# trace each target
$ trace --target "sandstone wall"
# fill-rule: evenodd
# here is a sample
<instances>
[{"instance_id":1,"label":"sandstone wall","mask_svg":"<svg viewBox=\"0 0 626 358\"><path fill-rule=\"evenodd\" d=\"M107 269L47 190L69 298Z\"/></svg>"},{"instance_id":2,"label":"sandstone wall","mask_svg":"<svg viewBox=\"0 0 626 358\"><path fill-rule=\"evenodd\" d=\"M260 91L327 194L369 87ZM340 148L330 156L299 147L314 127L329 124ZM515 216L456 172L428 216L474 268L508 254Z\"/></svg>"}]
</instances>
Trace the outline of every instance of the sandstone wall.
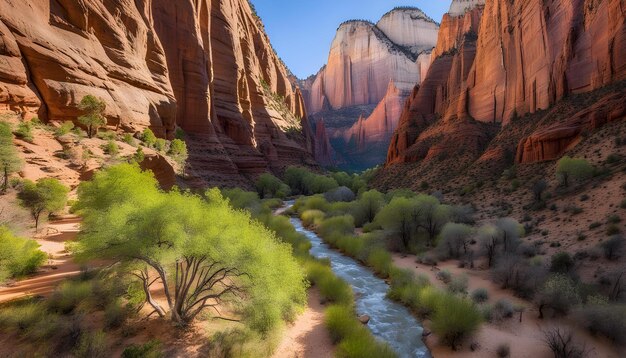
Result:
<instances>
[{"instance_id":1,"label":"sandstone wall","mask_svg":"<svg viewBox=\"0 0 626 358\"><path fill-rule=\"evenodd\" d=\"M60 0L37 0L21 1L1 0L0 8L0 110L19 112L25 117L37 116L52 121L75 120L80 114L76 105L85 94L93 94L107 101L107 122L129 131L138 131L150 126L159 136L172 137L176 126L182 127L189 135L192 167L190 173L202 181L220 184L236 178L241 181L267 170L278 170L289 164L311 164L312 138L301 93L295 87L291 75L273 50L261 23L246 0ZM285 134L287 128L302 128L302 135Z\"/></svg>"}]
</instances>

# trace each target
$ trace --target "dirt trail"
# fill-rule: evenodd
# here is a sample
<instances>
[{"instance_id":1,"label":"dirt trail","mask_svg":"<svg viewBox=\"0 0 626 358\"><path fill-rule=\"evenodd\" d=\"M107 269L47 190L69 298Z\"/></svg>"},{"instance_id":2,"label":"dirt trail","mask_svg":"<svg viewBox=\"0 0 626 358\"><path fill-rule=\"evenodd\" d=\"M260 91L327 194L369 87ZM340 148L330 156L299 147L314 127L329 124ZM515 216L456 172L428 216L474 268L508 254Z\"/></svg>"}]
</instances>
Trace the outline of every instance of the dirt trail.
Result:
<instances>
[{"instance_id":1,"label":"dirt trail","mask_svg":"<svg viewBox=\"0 0 626 358\"><path fill-rule=\"evenodd\" d=\"M309 290L308 304L306 310L297 319L294 324L288 327L282 340L272 358L301 358L306 357L317 358L334 357L334 349L329 334L324 325L324 308L320 303L319 292L314 288Z\"/></svg>"},{"instance_id":2,"label":"dirt trail","mask_svg":"<svg viewBox=\"0 0 626 358\"><path fill-rule=\"evenodd\" d=\"M65 242L74 240L79 230L80 219L76 218L70 218L50 223L43 231L46 234L40 239L35 240L41 245L40 249L48 254L48 260L38 273L24 280L18 281L8 286L0 286L0 302L5 302L22 297L37 295L45 296L51 293L62 280L80 273L80 265L76 264L68 253L65 252Z\"/></svg>"}]
</instances>

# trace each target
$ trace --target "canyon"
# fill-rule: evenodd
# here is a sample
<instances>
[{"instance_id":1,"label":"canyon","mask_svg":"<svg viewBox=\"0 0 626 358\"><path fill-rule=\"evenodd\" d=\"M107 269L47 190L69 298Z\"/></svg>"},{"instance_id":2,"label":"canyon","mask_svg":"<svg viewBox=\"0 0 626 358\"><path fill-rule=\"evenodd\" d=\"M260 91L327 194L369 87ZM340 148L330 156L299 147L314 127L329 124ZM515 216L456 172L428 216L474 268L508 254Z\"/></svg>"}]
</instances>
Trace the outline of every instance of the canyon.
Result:
<instances>
[{"instance_id":1,"label":"canyon","mask_svg":"<svg viewBox=\"0 0 626 358\"><path fill-rule=\"evenodd\" d=\"M416 7L398 7L385 14L376 24L362 20L349 20L340 25L332 43L327 63L317 74L305 80L300 81L306 106L313 122L323 121L327 134L317 132L321 143L328 137L333 148L324 152L334 152L334 157L317 157L321 164L356 170L365 169L382 163L391 136L397 125L401 106L416 83L420 83L430 64L430 52L435 45L439 27L437 23ZM366 154L366 147L370 149Z\"/></svg>"},{"instance_id":2,"label":"canyon","mask_svg":"<svg viewBox=\"0 0 626 358\"><path fill-rule=\"evenodd\" d=\"M455 1L442 21L437 44L432 54L433 59L429 70L421 85L416 87L406 105L388 151L386 166L391 167L397 164L412 163L422 167L437 159L462 157L471 163L498 162L510 165L515 162L528 164L557 159L578 143L589 133L606 123L622 120L626 117L626 108L620 94L624 86L618 83L626 78L626 8L621 0L551 2L533 1L515 2L494 0L490 1ZM578 106L587 93L602 91L589 107ZM512 135L506 128L529 115L533 118L515 126L519 130ZM566 109L556 113L553 107L565 99L570 101ZM508 144L502 145L507 134Z\"/></svg>"},{"instance_id":3,"label":"canyon","mask_svg":"<svg viewBox=\"0 0 626 358\"><path fill-rule=\"evenodd\" d=\"M52 124L75 120L81 113L77 106L83 96L91 94L104 100L108 125L133 134L149 127L160 137L172 139L177 128L184 130L190 154L188 175L200 185L249 186L252 178L266 171L279 171L291 164L313 166L314 138L308 121L303 98L290 73L274 51L259 19L247 0L113 1L34 0L34 1L0 1L0 112L20 115L25 120L37 117Z\"/></svg>"}]
</instances>

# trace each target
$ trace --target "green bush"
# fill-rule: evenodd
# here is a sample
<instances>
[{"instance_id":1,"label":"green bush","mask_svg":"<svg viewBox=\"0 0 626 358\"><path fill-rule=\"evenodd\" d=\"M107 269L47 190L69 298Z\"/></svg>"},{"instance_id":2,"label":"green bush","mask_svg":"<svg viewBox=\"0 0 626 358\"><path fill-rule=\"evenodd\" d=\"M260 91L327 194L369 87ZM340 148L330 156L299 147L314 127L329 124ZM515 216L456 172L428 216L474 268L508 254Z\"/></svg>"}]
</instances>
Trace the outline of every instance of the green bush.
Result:
<instances>
[{"instance_id":1,"label":"green bush","mask_svg":"<svg viewBox=\"0 0 626 358\"><path fill-rule=\"evenodd\" d=\"M537 294L535 299L539 312L539 317L544 318L544 308L551 308L555 313L563 315L568 313L572 306L578 304L581 300L575 283L568 277L562 274L555 274L546 281L541 289Z\"/></svg>"},{"instance_id":2,"label":"green bush","mask_svg":"<svg viewBox=\"0 0 626 358\"><path fill-rule=\"evenodd\" d=\"M109 356L109 351L107 343L107 338L104 332L99 331L91 333L84 333L82 334L77 348L75 349L74 354L77 358L104 358Z\"/></svg>"},{"instance_id":3,"label":"green bush","mask_svg":"<svg viewBox=\"0 0 626 358\"><path fill-rule=\"evenodd\" d=\"M306 264L307 279L318 288L323 299L335 303L346 305L350 305L353 303L354 297L352 290L348 284L336 276L334 274L329 266L317 261L311 261Z\"/></svg>"},{"instance_id":4,"label":"green bush","mask_svg":"<svg viewBox=\"0 0 626 358\"><path fill-rule=\"evenodd\" d=\"M10 278L17 278L34 273L46 260L47 257L45 253L39 250L39 246L35 241L14 236L6 227L0 225L0 283Z\"/></svg>"},{"instance_id":5,"label":"green bush","mask_svg":"<svg viewBox=\"0 0 626 358\"><path fill-rule=\"evenodd\" d=\"M466 295L467 293L469 278L465 275L457 275L449 282L447 288L449 292L454 294L461 295Z\"/></svg>"},{"instance_id":6,"label":"green bush","mask_svg":"<svg viewBox=\"0 0 626 358\"><path fill-rule=\"evenodd\" d=\"M34 141L33 132L33 125L31 122L27 121L21 121L18 125L15 134L17 137L27 142L31 143Z\"/></svg>"},{"instance_id":7,"label":"green bush","mask_svg":"<svg viewBox=\"0 0 626 358\"><path fill-rule=\"evenodd\" d=\"M165 153L167 145L167 141L166 140L162 138L157 138L154 144L154 149L159 152L161 153Z\"/></svg>"},{"instance_id":8,"label":"green bush","mask_svg":"<svg viewBox=\"0 0 626 358\"><path fill-rule=\"evenodd\" d=\"M129 133L125 133L122 138L122 141L127 144L133 146L133 147L137 145L134 137Z\"/></svg>"},{"instance_id":9,"label":"green bush","mask_svg":"<svg viewBox=\"0 0 626 358\"><path fill-rule=\"evenodd\" d=\"M114 300L106 306L104 313L104 322L105 328L110 329L118 328L122 326L126 321L128 317L128 311L126 307L122 305L118 300Z\"/></svg>"},{"instance_id":10,"label":"green bush","mask_svg":"<svg viewBox=\"0 0 626 358\"><path fill-rule=\"evenodd\" d=\"M557 164L557 175L561 181L562 185L566 187L569 186L571 179L579 180L583 180L591 178L593 176L594 170L593 166L585 159L579 158L571 158L565 155Z\"/></svg>"},{"instance_id":11,"label":"green bush","mask_svg":"<svg viewBox=\"0 0 626 358\"><path fill-rule=\"evenodd\" d=\"M454 350L466 338L475 332L478 328L481 322L482 318L481 314L471 301L450 295L442 295L439 299L439 301L432 323L433 330L445 344L449 345Z\"/></svg>"},{"instance_id":12,"label":"green bush","mask_svg":"<svg viewBox=\"0 0 626 358\"><path fill-rule=\"evenodd\" d=\"M12 305L0 310L0 330L10 330L17 329L21 331L25 331L29 329L39 322L46 314L45 306L38 302L27 301Z\"/></svg>"},{"instance_id":13,"label":"green bush","mask_svg":"<svg viewBox=\"0 0 626 358\"><path fill-rule=\"evenodd\" d=\"M102 146L104 153L113 157L117 156L119 153L119 147L115 141L110 139L107 143Z\"/></svg>"},{"instance_id":14,"label":"green bush","mask_svg":"<svg viewBox=\"0 0 626 358\"><path fill-rule=\"evenodd\" d=\"M55 136L58 137L65 135L69 133L73 130L75 126L72 121L64 121L59 127L55 129Z\"/></svg>"},{"instance_id":15,"label":"green bush","mask_svg":"<svg viewBox=\"0 0 626 358\"><path fill-rule=\"evenodd\" d=\"M154 133L150 128L146 128L141 134L141 138L144 143L147 147L152 147L156 144L157 140L157 138Z\"/></svg>"},{"instance_id":16,"label":"green bush","mask_svg":"<svg viewBox=\"0 0 626 358\"><path fill-rule=\"evenodd\" d=\"M311 195L316 194L322 194L339 187L339 185L336 180L331 177L326 176L313 173L307 169L300 167L290 167L285 171L284 178L285 183L297 194Z\"/></svg>"},{"instance_id":17,"label":"green bush","mask_svg":"<svg viewBox=\"0 0 626 358\"><path fill-rule=\"evenodd\" d=\"M105 131L103 132L99 132L97 135L98 138L109 141L116 140L117 136L116 132L112 131Z\"/></svg>"},{"instance_id":18,"label":"green bush","mask_svg":"<svg viewBox=\"0 0 626 358\"><path fill-rule=\"evenodd\" d=\"M373 268L376 273L383 277L388 277L390 273L393 266L393 260L391 254L386 250L382 248L374 248L369 254L367 258L367 264Z\"/></svg>"},{"instance_id":19,"label":"green bush","mask_svg":"<svg viewBox=\"0 0 626 358\"><path fill-rule=\"evenodd\" d=\"M80 307L82 310L86 310L90 304L90 300L93 296L93 288L91 282L73 281L66 281L61 284L49 298L48 303L49 308L53 311L64 314L69 314Z\"/></svg>"},{"instance_id":20,"label":"green bush","mask_svg":"<svg viewBox=\"0 0 626 358\"><path fill-rule=\"evenodd\" d=\"M151 341L144 344L138 345L134 344L129 346L124 350L122 354L122 358L160 358L164 356L161 350L161 345L160 341L155 339Z\"/></svg>"},{"instance_id":21,"label":"green bush","mask_svg":"<svg viewBox=\"0 0 626 358\"><path fill-rule=\"evenodd\" d=\"M352 234L355 228L354 225L354 219L349 215L343 215L345 216L340 216L328 218L324 219L320 224L318 229L319 233L322 237L327 237L333 234L339 234L343 235Z\"/></svg>"},{"instance_id":22,"label":"green bush","mask_svg":"<svg viewBox=\"0 0 626 358\"><path fill-rule=\"evenodd\" d=\"M328 330L334 343L338 344L336 357L351 358L375 358L396 357L395 353L386 345L379 342L371 335L370 331L357 320L354 310L350 306L334 305L326 309L325 318L325 323Z\"/></svg>"},{"instance_id":23,"label":"green bush","mask_svg":"<svg viewBox=\"0 0 626 358\"><path fill-rule=\"evenodd\" d=\"M309 227L314 225L318 225L324 220L325 214L325 213L319 210L308 210L303 212L300 216L301 219L304 225Z\"/></svg>"}]
</instances>

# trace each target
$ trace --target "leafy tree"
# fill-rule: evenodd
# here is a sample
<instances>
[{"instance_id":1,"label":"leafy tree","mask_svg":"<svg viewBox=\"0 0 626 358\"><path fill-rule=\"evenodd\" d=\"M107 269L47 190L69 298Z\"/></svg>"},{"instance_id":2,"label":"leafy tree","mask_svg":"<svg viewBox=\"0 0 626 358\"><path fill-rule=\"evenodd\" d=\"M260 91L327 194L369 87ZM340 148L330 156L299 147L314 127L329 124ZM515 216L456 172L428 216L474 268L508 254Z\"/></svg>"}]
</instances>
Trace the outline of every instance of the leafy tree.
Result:
<instances>
[{"instance_id":1,"label":"leafy tree","mask_svg":"<svg viewBox=\"0 0 626 358\"><path fill-rule=\"evenodd\" d=\"M39 246L35 241L17 237L12 234L7 227L0 226L0 283L9 278L17 277L33 273L46 261L46 254L39 250Z\"/></svg>"},{"instance_id":2,"label":"leafy tree","mask_svg":"<svg viewBox=\"0 0 626 358\"><path fill-rule=\"evenodd\" d=\"M232 209L216 188L208 191L205 200L195 195L174 191L167 193L160 191L157 182L150 172L142 172L136 164L121 164L96 174L92 181L81 184L78 191L78 211L84 218L79 239L79 257L85 259L98 258L119 261L121 269L137 278L143 287L146 301L161 318L168 315L174 323L187 327L202 312L215 312L215 318L230 320L245 320L254 329L265 333L281 320L293 318L297 309L306 302L304 273L291 254L291 246L277 241L274 234L242 211ZM165 307L154 299L151 294L153 285L158 285L165 295ZM222 310L226 304L233 309L232 315L225 315Z\"/></svg>"},{"instance_id":3,"label":"leafy tree","mask_svg":"<svg viewBox=\"0 0 626 358\"><path fill-rule=\"evenodd\" d=\"M9 175L21 169L23 163L13 143L13 136L10 125L4 122L0 122L0 170L2 170L3 179L2 192L7 192L8 184Z\"/></svg>"},{"instance_id":4,"label":"leafy tree","mask_svg":"<svg viewBox=\"0 0 626 358\"><path fill-rule=\"evenodd\" d=\"M551 260L551 264L550 271L556 273L568 274L574 267L575 263L573 259L569 253L565 252L561 252L552 256Z\"/></svg>"},{"instance_id":5,"label":"leafy tree","mask_svg":"<svg viewBox=\"0 0 626 358\"><path fill-rule=\"evenodd\" d=\"M257 179L256 183L256 187L258 195L262 198L279 198L283 199L290 194L290 188L278 178L268 173L264 173Z\"/></svg>"},{"instance_id":6,"label":"leafy tree","mask_svg":"<svg viewBox=\"0 0 626 358\"><path fill-rule=\"evenodd\" d=\"M358 209L360 215L359 216L363 217L362 222L364 223L373 222L375 217L384 205L384 195L376 190L370 190L361 194L360 198L359 198L357 203Z\"/></svg>"},{"instance_id":7,"label":"leafy tree","mask_svg":"<svg viewBox=\"0 0 626 358\"><path fill-rule=\"evenodd\" d=\"M417 212L417 208L412 200L404 197L396 197L376 215L375 221L380 224L382 228L394 235L399 235L403 249L407 250L411 241L415 227L414 225Z\"/></svg>"},{"instance_id":8,"label":"leafy tree","mask_svg":"<svg viewBox=\"0 0 626 358\"><path fill-rule=\"evenodd\" d=\"M587 179L593 176L594 169L592 165L586 160L581 158L570 158L569 156L565 156L558 162L557 167L557 174L561 180L563 186L568 187L571 179L582 180Z\"/></svg>"},{"instance_id":9,"label":"leafy tree","mask_svg":"<svg viewBox=\"0 0 626 358\"><path fill-rule=\"evenodd\" d=\"M572 306L578 304L581 300L574 282L567 276L560 274L555 274L548 279L545 283L535 299L539 312L539 318L544 319L544 308L550 308L555 312L561 314L567 314Z\"/></svg>"},{"instance_id":10,"label":"leafy tree","mask_svg":"<svg viewBox=\"0 0 626 358\"><path fill-rule=\"evenodd\" d=\"M182 140L177 138L173 140L170 144L169 152L168 153L179 165L182 171L182 175L185 176L185 171L186 165L188 158L188 151L186 143Z\"/></svg>"},{"instance_id":11,"label":"leafy tree","mask_svg":"<svg viewBox=\"0 0 626 358\"><path fill-rule=\"evenodd\" d=\"M137 147L137 149L133 157L133 160L138 163L142 163L145 159L145 154L143 151L142 147Z\"/></svg>"},{"instance_id":12,"label":"leafy tree","mask_svg":"<svg viewBox=\"0 0 626 358\"><path fill-rule=\"evenodd\" d=\"M535 202L540 203L543 199L543 194L548 187L548 183L543 179L541 179L533 183L532 189L534 197Z\"/></svg>"},{"instance_id":13,"label":"leafy tree","mask_svg":"<svg viewBox=\"0 0 626 358\"><path fill-rule=\"evenodd\" d=\"M489 268L493 267L498 246L499 241L498 240L499 237L498 230L494 225L489 224L479 228L478 235L480 243L488 260L488 266Z\"/></svg>"},{"instance_id":14,"label":"leafy tree","mask_svg":"<svg viewBox=\"0 0 626 358\"><path fill-rule=\"evenodd\" d=\"M87 127L87 134L90 139L97 133L99 127L106 125L106 120L104 116L104 113L106 109L106 104L103 100L92 95L85 95L77 107L86 114L79 117L77 121Z\"/></svg>"},{"instance_id":15,"label":"leafy tree","mask_svg":"<svg viewBox=\"0 0 626 358\"><path fill-rule=\"evenodd\" d=\"M468 252L470 240L474 230L469 226L463 224L451 223L447 223L443 228L441 232L441 241L438 246L439 246L441 250L445 250L450 257L454 258L458 258L463 254L467 254Z\"/></svg>"},{"instance_id":16,"label":"leafy tree","mask_svg":"<svg viewBox=\"0 0 626 358\"><path fill-rule=\"evenodd\" d=\"M605 241L601 244L601 247L604 252L605 256L608 260L616 260L620 255L625 242L624 238L620 235L614 235L609 239Z\"/></svg>"},{"instance_id":17,"label":"leafy tree","mask_svg":"<svg viewBox=\"0 0 626 358\"><path fill-rule=\"evenodd\" d=\"M503 248L503 252L510 252L515 250L519 244L519 238L525 235L525 230L523 226L517 220L510 218L501 218L496 221L495 225L498 231Z\"/></svg>"},{"instance_id":18,"label":"leafy tree","mask_svg":"<svg viewBox=\"0 0 626 358\"><path fill-rule=\"evenodd\" d=\"M35 230L38 230L40 215L44 212L52 213L63 209L66 205L69 189L56 179L50 178L44 178L39 180L35 183L28 180L25 181L22 189L18 194L21 205L29 209L35 222Z\"/></svg>"},{"instance_id":19,"label":"leafy tree","mask_svg":"<svg viewBox=\"0 0 626 358\"><path fill-rule=\"evenodd\" d=\"M441 205L439 200L433 196L425 195L419 195L414 199L416 207L414 213L414 217L419 226L427 232L429 245L434 246L436 238L442 228L449 220L451 213L450 207L445 205Z\"/></svg>"}]
</instances>

